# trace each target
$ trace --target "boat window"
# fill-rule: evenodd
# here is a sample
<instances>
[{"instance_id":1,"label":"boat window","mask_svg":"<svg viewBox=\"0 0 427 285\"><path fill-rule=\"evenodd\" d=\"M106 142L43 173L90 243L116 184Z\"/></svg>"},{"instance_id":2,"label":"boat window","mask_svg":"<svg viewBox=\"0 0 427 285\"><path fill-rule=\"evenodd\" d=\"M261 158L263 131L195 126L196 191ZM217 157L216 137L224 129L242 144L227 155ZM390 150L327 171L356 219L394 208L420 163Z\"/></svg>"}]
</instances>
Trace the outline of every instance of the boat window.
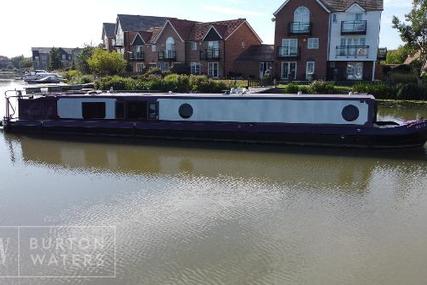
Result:
<instances>
[{"instance_id":1,"label":"boat window","mask_svg":"<svg viewBox=\"0 0 427 285\"><path fill-rule=\"evenodd\" d=\"M127 119L132 120L147 120L148 118L148 106L147 102L128 102L127 105Z\"/></svg>"},{"instance_id":2,"label":"boat window","mask_svg":"<svg viewBox=\"0 0 427 285\"><path fill-rule=\"evenodd\" d=\"M104 119L106 115L106 106L105 102L83 102L82 105L82 114L84 119Z\"/></svg>"}]
</instances>

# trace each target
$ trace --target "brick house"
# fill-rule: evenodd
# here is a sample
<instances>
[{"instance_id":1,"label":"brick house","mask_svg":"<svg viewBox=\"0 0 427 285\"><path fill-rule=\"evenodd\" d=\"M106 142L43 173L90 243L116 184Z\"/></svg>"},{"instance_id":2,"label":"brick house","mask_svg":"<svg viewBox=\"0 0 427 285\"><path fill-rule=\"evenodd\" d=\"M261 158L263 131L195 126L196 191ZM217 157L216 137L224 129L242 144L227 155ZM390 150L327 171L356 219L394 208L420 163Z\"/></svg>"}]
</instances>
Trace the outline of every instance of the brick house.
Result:
<instances>
[{"instance_id":1,"label":"brick house","mask_svg":"<svg viewBox=\"0 0 427 285\"><path fill-rule=\"evenodd\" d=\"M275 50L274 45L253 45L240 55L236 60L236 70L237 74L245 78L262 79L266 77L271 77L273 74L273 65L275 58L274 50Z\"/></svg>"},{"instance_id":2,"label":"brick house","mask_svg":"<svg viewBox=\"0 0 427 285\"><path fill-rule=\"evenodd\" d=\"M379 34L381 17L383 6L383 0L288 0L274 13L276 26L275 35L275 52L274 73L277 78L288 81L296 80L301 81L317 79L341 81L352 80L373 80L375 76L376 65L378 57Z\"/></svg>"},{"instance_id":3,"label":"brick house","mask_svg":"<svg viewBox=\"0 0 427 285\"><path fill-rule=\"evenodd\" d=\"M166 71L173 67L177 68L179 66L181 70L195 74L205 74L214 78L223 77L235 73L236 67L236 59L251 46L263 43L260 38L245 19L238 19L205 23L174 18L167 18L146 16L118 15L116 26L115 43L116 50L122 53L131 64L133 72L143 72L147 67L158 66L162 71Z\"/></svg>"},{"instance_id":4,"label":"brick house","mask_svg":"<svg viewBox=\"0 0 427 285\"><path fill-rule=\"evenodd\" d=\"M114 50L114 46L115 30L116 24L114 23L103 23L102 36L102 41L105 49L109 51L110 51Z\"/></svg>"}]
</instances>

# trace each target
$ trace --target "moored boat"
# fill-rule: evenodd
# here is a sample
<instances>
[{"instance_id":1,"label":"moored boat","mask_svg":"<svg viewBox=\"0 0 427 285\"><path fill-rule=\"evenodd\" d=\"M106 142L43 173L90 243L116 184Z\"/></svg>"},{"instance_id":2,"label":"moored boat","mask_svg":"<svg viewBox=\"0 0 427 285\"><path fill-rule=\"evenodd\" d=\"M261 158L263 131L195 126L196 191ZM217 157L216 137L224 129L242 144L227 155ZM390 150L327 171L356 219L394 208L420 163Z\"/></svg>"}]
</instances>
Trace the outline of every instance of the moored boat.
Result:
<instances>
[{"instance_id":1,"label":"moored boat","mask_svg":"<svg viewBox=\"0 0 427 285\"><path fill-rule=\"evenodd\" d=\"M4 122L5 131L42 134L107 136L141 138L195 140L306 145L378 148L399 148L422 147L427 140L427 121L423 120L402 123L377 121L377 106L374 96L365 95L239 95L177 94L118 94L102 93L87 95L73 95L60 93L41 96L23 96L18 93L18 115L15 119L9 110ZM7 97L6 101L9 107L11 97Z\"/></svg>"}]
</instances>

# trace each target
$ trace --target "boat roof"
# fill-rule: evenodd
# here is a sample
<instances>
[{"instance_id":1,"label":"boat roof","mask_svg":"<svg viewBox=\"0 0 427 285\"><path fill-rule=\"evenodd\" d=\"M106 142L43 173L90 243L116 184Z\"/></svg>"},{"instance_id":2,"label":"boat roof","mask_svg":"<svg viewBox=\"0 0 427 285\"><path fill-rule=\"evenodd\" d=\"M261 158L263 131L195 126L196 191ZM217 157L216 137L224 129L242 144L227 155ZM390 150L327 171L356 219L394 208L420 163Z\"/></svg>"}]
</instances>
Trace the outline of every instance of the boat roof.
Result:
<instances>
[{"instance_id":1,"label":"boat roof","mask_svg":"<svg viewBox=\"0 0 427 285\"><path fill-rule=\"evenodd\" d=\"M52 93L44 96L50 97L49 96L65 98L79 98L83 97L88 98L88 97L105 98L132 97L145 97L168 98L206 98L213 99L211 98L220 99L236 98L265 99L277 99L281 98L286 99L318 99L322 98L329 99L356 99L365 100L370 99L375 100L374 96L367 94L328 94L323 95L319 94L313 95L305 94L301 95L295 94L229 94L210 94L188 93L108 93L86 94L76 94Z\"/></svg>"}]
</instances>

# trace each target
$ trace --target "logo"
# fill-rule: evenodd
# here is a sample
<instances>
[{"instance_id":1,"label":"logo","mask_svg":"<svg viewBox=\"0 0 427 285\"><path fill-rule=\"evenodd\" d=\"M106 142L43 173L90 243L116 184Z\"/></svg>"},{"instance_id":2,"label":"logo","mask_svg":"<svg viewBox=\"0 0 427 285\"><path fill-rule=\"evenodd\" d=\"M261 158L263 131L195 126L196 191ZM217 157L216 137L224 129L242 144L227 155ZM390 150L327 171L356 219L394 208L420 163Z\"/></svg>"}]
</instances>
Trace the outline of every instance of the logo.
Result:
<instances>
[{"instance_id":1,"label":"logo","mask_svg":"<svg viewBox=\"0 0 427 285\"><path fill-rule=\"evenodd\" d=\"M116 274L116 227L94 227L68 226L42 227L20 227L0 227L0 278L115 278Z\"/></svg>"}]
</instances>

